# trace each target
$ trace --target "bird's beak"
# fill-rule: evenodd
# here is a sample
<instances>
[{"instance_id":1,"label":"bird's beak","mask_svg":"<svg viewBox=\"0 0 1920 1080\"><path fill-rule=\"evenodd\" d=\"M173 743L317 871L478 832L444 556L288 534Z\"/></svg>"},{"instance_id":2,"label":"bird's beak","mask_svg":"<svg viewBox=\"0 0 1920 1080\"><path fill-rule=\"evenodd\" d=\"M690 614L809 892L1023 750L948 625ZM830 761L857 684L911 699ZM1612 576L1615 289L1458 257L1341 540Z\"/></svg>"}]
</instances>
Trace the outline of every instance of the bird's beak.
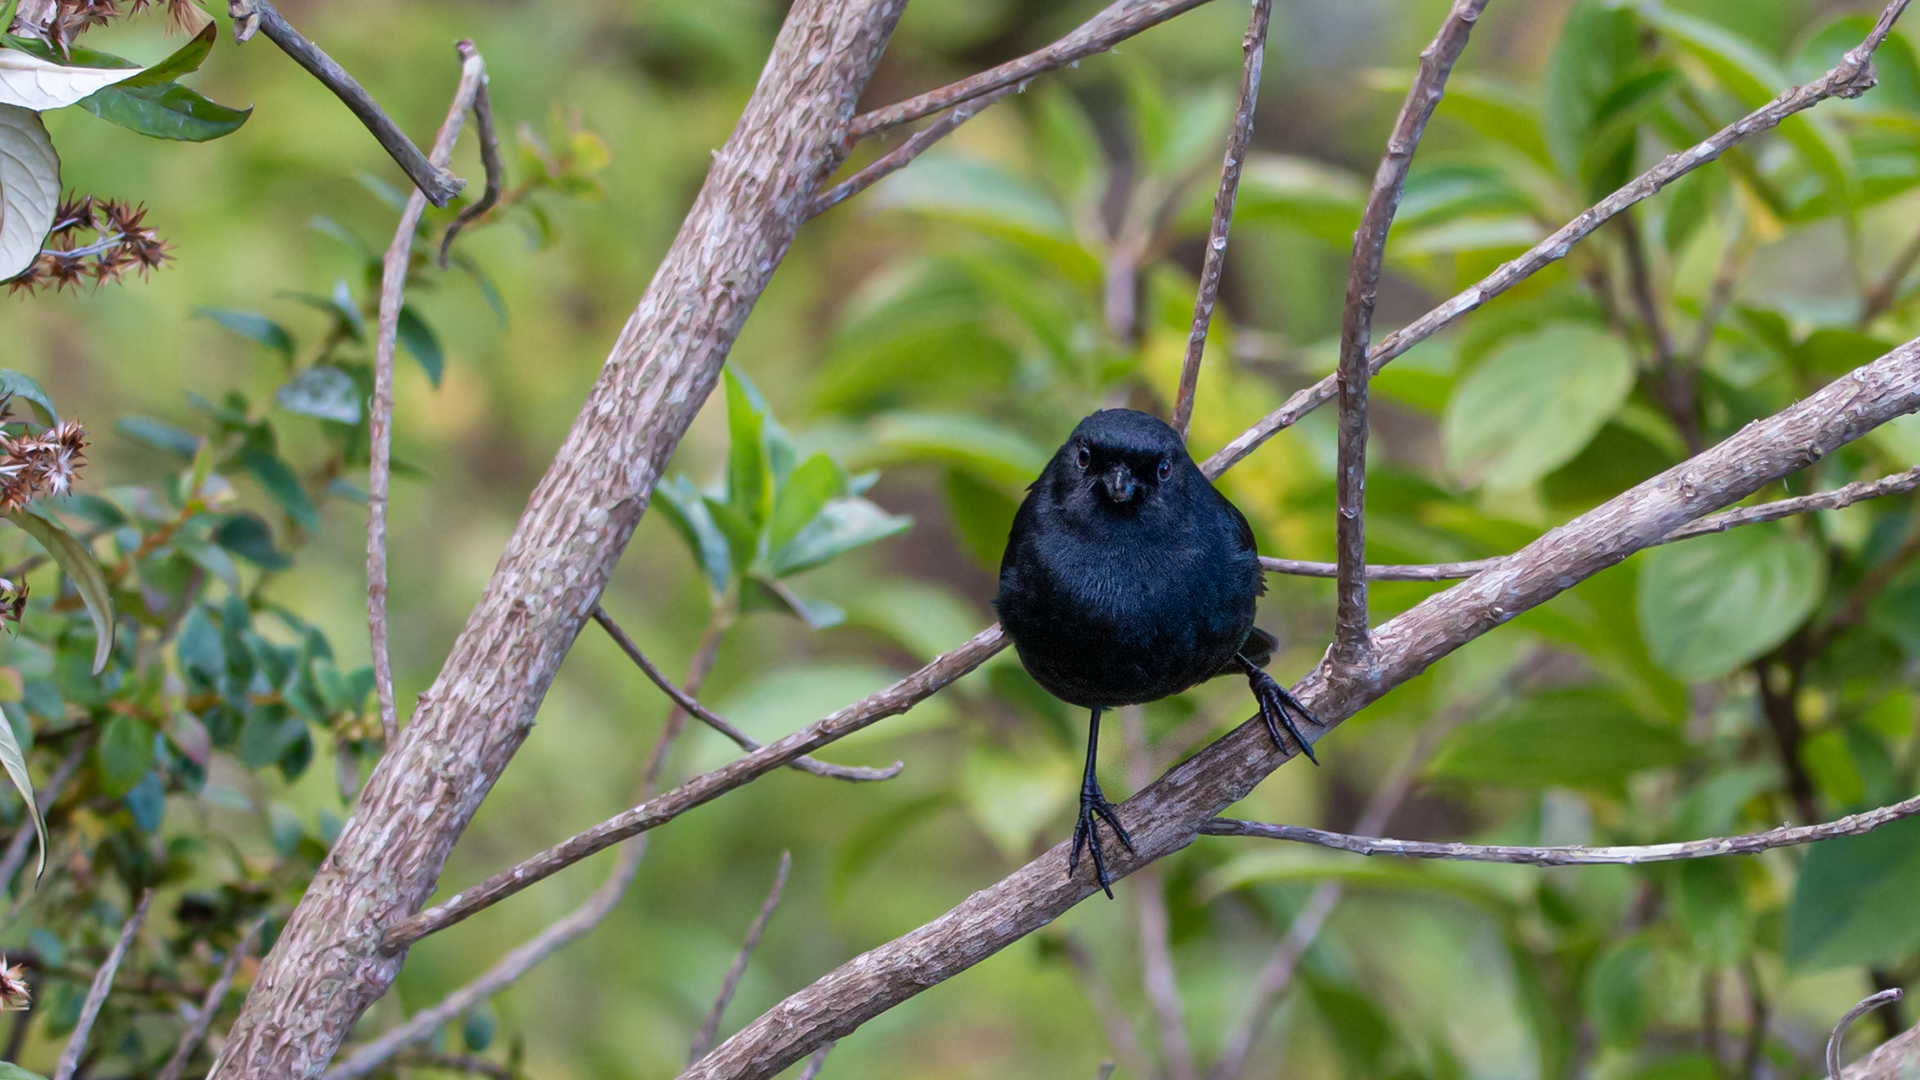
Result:
<instances>
[{"instance_id":1,"label":"bird's beak","mask_svg":"<svg viewBox=\"0 0 1920 1080\"><path fill-rule=\"evenodd\" d=\"M1102 486L1109 499L1116 503L1128 503L1137 491L1138 484L1128 468L1123 464L1116 464L1101 477Z\"/></svg>"}]
</instances>

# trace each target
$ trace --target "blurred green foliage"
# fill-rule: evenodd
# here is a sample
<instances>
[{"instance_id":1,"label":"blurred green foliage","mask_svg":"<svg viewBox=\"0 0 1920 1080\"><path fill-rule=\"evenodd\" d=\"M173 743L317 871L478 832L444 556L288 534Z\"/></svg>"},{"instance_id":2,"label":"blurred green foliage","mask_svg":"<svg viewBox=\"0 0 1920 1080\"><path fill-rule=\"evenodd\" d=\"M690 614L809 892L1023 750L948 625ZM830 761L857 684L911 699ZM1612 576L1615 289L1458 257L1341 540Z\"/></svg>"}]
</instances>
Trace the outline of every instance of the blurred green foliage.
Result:
<instances>
[{"instance_id":1,"label":"blurred green foliage","mask_svg":"<svg viewBox=\"0 0 1920 1080\"><path fill-rule=\"evenodd\" d=\"M8 302L9 357L95 430L94 462L61 514L102 558L122 621L105 676L91 679L92 624L49 568L0 664L20 675L8 716L42 782L73 745L91 746L68 793L48 808L55 861L0 933L10 958L30 957L39 1003L13 1055L45 1070L139 884L164 888L96 1041L100 1075L149 1075L238 927L264 913L270 934L324 853L378 743L365 666L361 513L373 244L392 230L397 173L336 101L271 49L220 40L194 79L215 100L254 102L247 126L205 147L150 143L70 110L48 117L72 187L150 204L179 257L149 283ZM1241 7L1210 4L983 114L946 145L803 231L642 523L605 606L671 671L715 621L726 629L703 698L756 738L775 739L888 682L986 625L999 552L1022 489L1077 419L1104 403L1165 410L1176 382L1239 54ZM1269 953L1319 885L1344 887L1245 1076L1810 1076L1831 1021L1872 986L1920 983L1920 837L1907 827L1739 861L1565 869L1390 862L1208 838L1162 866L1189 1041L1211 1061ZM1284 769L1234 814L1346 829L1415 745L1432 746L1388 834L1520 844L1665 842L1826 818L1910 796L1919 781L1920 521L1911 495L1657 548L1603 574L1437 665L1328 739L1323 770ZM1696 172L1378 378L1369 558L1424 563L1503 554L1919 332L1913 284L1899 266L1920 205L1920 65L1904 29L1876 57L1881 87L1857 102L1831 101ZM419 136L441 117L456 69L446 41L471 35L487 57L502 130L517 132L500 228L461 237L452 273L427 265L448 214L430 215L417 241L398 392L391 602L402 709L427 685L760 69L782 6L761 1L597 3L284 6ZM728 1030L851 955L919 925L1067 833L1080 722L1004 655L924 705L835 746L834 760L908 763L893 782L853 787L782 771L657 833L629 898L595 933L441 1036L439 1050L487 1054L538 1077L674 1076L782 849L794 851L793 881L723 1027ZM1388 329L1470 284L1636 173L1835 62L1879 7L1793 0L1585 1L1495 9L1483 21L1416 162L1389 246L1380 325ZM1208 453L1333 365L1348 245L1389 120L1443 2L1281 5L1192 431ZM1112 1052L1061 945L1082 944L1152 1047L1129 884L842 1042L823 1076L1089 1077ZM592 632L576 645L531 737L458 848L443 880L455 889L622 807L667 703ZM890 101L1046 43L1096 5L912 4L868 97ZM1269 554L1327 559L1333 538L1333 417L1323 409L1223 477ZM420 945L364 1036L434 1002L569 908L603 872L583 867ZM1251 713L1244 693L1223 683L1124 717L1106 764L1116 794ZM1290 676L1317 662L1332 627L1329 583L1275 577L1261 610ZM1831 487L1920 463L1920 421L1883 428L1761 498ZM695 730L669 768L683 777L737 751ZM1445 586L1376 584L1376 622ZM173 45L113 27L98 46L158 58Z\"/></svg>"}]
</instances>

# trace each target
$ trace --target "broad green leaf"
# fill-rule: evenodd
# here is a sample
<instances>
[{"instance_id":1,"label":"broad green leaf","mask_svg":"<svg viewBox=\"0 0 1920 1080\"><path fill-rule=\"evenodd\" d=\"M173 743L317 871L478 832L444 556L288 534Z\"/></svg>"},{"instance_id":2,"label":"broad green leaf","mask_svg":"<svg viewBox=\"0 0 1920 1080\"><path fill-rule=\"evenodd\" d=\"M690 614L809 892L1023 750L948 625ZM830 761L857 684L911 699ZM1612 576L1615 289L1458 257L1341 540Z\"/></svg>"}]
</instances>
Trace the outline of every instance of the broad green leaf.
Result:
<instances>
[{"instance_id":1,"label":"broad green leaf","mask_svg":"<svg viewBox=\"0 0 1920 1080\"><path fill-rule=\"evenodd\" d=\"M1561 323L1508 341L1458 382L1443 414L1442 427L1448 469L1466 481L1500 489L1522 488L1576 457L1619 407L1632 388L1635 367L1624 343L1596 326Z\"/></svg>"},{"instance_id":2,"label":"broad green leaf","mask_svg":"<svg viewBox=\"0 0 1920 1080\"><path fill-rule=\"evenodd\" d=\"M1008 492L1023 490L1035 480L1051 456L1047 450L1021 433L970 414L900 413L882 415L872 426L874 449L868 456L874 465L897 461L936 462L964 470Z\"/></svg>"},{"instance_id":3,"label":"broad green leaf","mask_svg":"<svg viewBox=\"0 0 1920 1080\"><path fill-rule=\"evenodd\" d=\"M685 477L674 477L659 483L655 488L656 505L680 535L703 572L711 589L716 595L725 593L732 575L732 565L727 537L713 520L703 499Z\"/></svg>"},{"instance_id":4,"label":"broad green leaf","mask_svg":"<svg viewBox=\"0 0 1920 1080\"><path fill-rule=\"evenodd\" d=\"M308 531L317 531L320 523L317 510L299 478L286 463L276 456L255 452L246 455L243 460L245 467L291 519Z\"/></svg>"},{"instance_id":5,"label":"broad green leaf","mask_svg":"<svg viewBox=\"0 0 1920 1080\"><path fill-rule=\"evenodd\" d=\"M58 415L50 395L36 380L22 372L0 368L0 399L11 398L26 401L34 406L46 424L58 423Z\"/></svg>"},{"instance_id":6,"label":"broad green leaf","mask_svg":"<svg viewBox=\"0 0 1920 1080\"><path fill-rule=\"evenodd\" d=\"M336 367L321 365L309 368L278 388L275 399L281 407L299 414L350 425L357 424L361 417L361 404L359 392L351 375Z\"/></svg>"},{"instance_id":7,"label":"broad green leaf","mask_svg":"<svg viewBox=\"0 0 1920 1080\"><path fill-rule=\"evenodd\" d=\"M1782 524L1753 525L1660 547L1643 554L1638 585L1639 622L1650 653L1661 666L1683 681L1702 681L1722 675L1762 655L1787 638L1816 607L1825 585L1825 563L1816 545L1792 536Z\"/></svg>"},{"instance_id":8,"label":"broad green leaf","mask_svg":"<svg viewBox=\"0 0 1920 1080\"><path fill-rule=\"evenodd\" d=\"M198 70L214 46L217 36L217 27L211 22L196 35L173 53L159 62L116 84L123 88L159 85Z\"/></svg>"},{"instance_id":9,"label":"broad green leaf","mask_svg":"<svg viewBox=\"0 0 1920 1080\"><path fill-rule=\"evenodd\" d=\"M86 97L79 105L103 119L145 136L179 141L202 142L223 137L239 129L251 115L251 107L243 110L220 105L178 82L169 81L160 84L129 87L123 85L109 86Z\"/></svg>"},{"instance_id":10,"label":"broad green leaf","mask_svg":"<svg viewBox=\"0 0 1920 1080\"><path fill-rule=\"evenodd\" d=\"M33 265L54 222L60 194L60 162L40 115L36 111L0 102L0 281L15 277Z\"/></svg>"},{"instance_id":11,"label":"broad green leaf","mask_svg":"<svg viewBox=\"0 0 1920 1080\"><path fill-rule=\"evenodd\" d=\"M1397 1029L1374 996L1356 989L1337 985L1314 974L1310 967L1300 972L1305 981L1308 997L1331 1031L1348 1076L1383 1076L1387 1055L1395 1048Z\"/></svg>"},{"instance_id":12,"label":"broad green leaf","mask_svg":"<svg viewBox=\"0 0 1920 1080\"><path fill-rule=\"evenodd\" d=\"M124 715L115 715L108 720L95 752L102 792L113 798L126 794L147 774L154 762L155 738L153 730L143 722Z\"/></svg>"},{"instance_id":13,"label":"broad green leaf","mask_svg":"<svg viewBox=\"0 0 1920 1080\"><path fill-rule=\"evenodd\" d=\"M399 313L397 325L397 338L419 364L435 388L440 385L444 369L444 355L440 342L432 329L411 305L404 305Z\"/></svg>"},{"instance_id":14,"label":"broad green leaf","mask_svg":"<svg viewBox=\"0 0 1920 1080\"><path fill-rule=\"evenodd\" d=\"M10 1062L0 1062L0 1080L47 1080L47 1078Z\"/></svg>"},{"instance_id":15,"label":"broad green leaf","mask_svg":"<svg viewBox=\"0 0 1920 1080\"><path fill-rule=\"evenodd\" d=\"M38 840L38 858L35 874L36 881L44 872L48 842L43 814L36 802L32 783L21 746L10 723L0 723L0 763L13 785L23 798L27 811L33 822Z\"/></svg>"},{"instance_id":16,"label":"broad green leaf","mask_svg":"<svg viewBox=\"0 0 1920 1080\"><path fill-rule=\"evenodd\" d=\"M817 453L802 463L792 472L776 495L767 530L768 550L779 551L797 535L802 528L817 517L829 500L844 493L846 485L845 474L832 459L823 453Z\"/></svg>"},{"instance_id":17,"label":"broad green leaf","mask_svg":"<svg viewBox=\"0 0 1920 1080\"><path fill-rule=\"evenodd\" d=\"M1569 14L1553 57L1547 65L1541 92L1541 124L1550 153L1563 176L1585 179L1585 170L1600 105L1626 77L1628 71L1641 60L1641 45L1632 14L1604 0L1580 0Z\"/></svg>"},{"instance_id":18,"label":"broad green leaf","mask_svg":"<svg viewBox=\"0 0 1920 1080\"><path fill-rule=\"evenodd\" d=\"M1435 113L1436 118L1461 123L1483 136L1509 145L1540 165L1551 167L1552 161L1532 94L1494 78L1456 72L1447 81L1445 95ZM1366 84L1371 88L1403 96L1411 87L1412 70L1369 73Z\"/></svg>"},{"instance_id":19,"label":"broad green leaf","mask_svg":"<svg viewBox=\"0 0 1920 1080\"><path fill-rule=\"evenodd\" d=\"M296 344L290 332L278 323L256 312L202 307L193 309L194 317L207 319L256 343L279 352L285 361L292 363Z\"/></svg>"},{"instance_id":20,"label":"broad green leaf","mask_svg":"<svg viewBox=\"0 0 1920 1080\"><path fill-rule=\"evenodd\" d=\"M781 582L757 576L751 576L744 580L740 599L742 611L768 610L798 618L811 629L818 630L840 625L845 621L846 613L842 608L830 602L804 599Z\"/></svg>"},{"instance_id":21,"label":"broad green leaf","mask_svg":"<svg viewBox=\"0 0 1920 1080\"><path fill-rule=\"evenodd\" d=\"M40 545L74 584L84 604L97 636L92 670L97 676L104 668L113 648L115 619L109 588L101 568L86 545L55 519L31 507L9 513L8 519L22 529Z\"/></svg>"},{"instance_id":22,"label":"broad green leaf","mask_svg":"<svg viewBox=\"0 0 1920 1080\"><path fill-rule=\"evenodd\" d=\"M1356 175L1304 157L1250 153L1243 171L1235 208L1235 222L1261 222L1291 227L1334 246L1350 248L1368 193L1367 184Z\"/></svg>"},{"instance_id":23,"label":"broad green leaf","mask_svg":"<svg viewBox=\"0 0 1920 1080\"><path fill-rule=\"evenodd\" d=\"M0 104L40 112L62 108L80 101L103 87L128 79L133 68L91 68L63 65L15 48L0 48Z\"/></svg>"},{"instance_id":24,"label":"broad green leaf","mask_svg":"<svg viewBox=\"0 0 1920 1080\"><path fill-rule=\"evenodd\" d=\"M966 549L986 568L997 570L1007 544L1018 502L998 487L982 482L963 469L948 469L946 473L944 488L950 520Z\"/></svg>"},{"instance_id":25,"label":"broad green leaf","mask_svg":"<svg viewBox=\"0 0 1920 1080\"><path fill-rule=\"evenodd\" d=\"M1034 100L1034 130L1030 144L1056 187L1076 203L1090 204L1098 198L1107 178L1107 158L1097 130L1092 120L1071 94L1057 86L1030 95Z\"/></svg>"},{"instance_id":26,"label":"broad green leaf","mask_svg":"<svg viewBox=\"0 0 1920 1080\"><path fill-rule=\"evenodd\" d=\"M1920 819L1907 818L1861 836L1839 838L1815 844L1800 868L1786 920L1783 949L1789 967L1803 973L1850 967L1896 963L1920 947L1920 919L1914 918L1914 898L1920 895Z\"/></svg>"},{"instance_id":27,"label":"broad green leaf","mask_svg":"<svg viewBox=\"0 0 1920 1080\"><path fill-rule=\"evenodd\" d=\"M201 438L184 430L147 417L132 415L119 418L113 428L120 434L151 447L176 454L183 458L191 459L201 444Z\"/></svg>"},{"instance_id":28,"label":"broad green leaf","mask_svg":"<svg viewBox=\"0 0 1920 1080\"><path fill-rule=\"evenodd\" d=\"M1457 728L1442 743L1426 771L1431 776L1523 788L1561 786L1614 791L1626 777L1640 770L1681 763L1693 755L1687 743L1669 729L1648 724L1622 699L1598 690L1569 690L1542 694L1521 701L1492 719Z\"/></svg>"},{"instance_id":29,"label":"broad green leaf","mask_svg":"<svg viewBox=\"0 0 1920 1080\"><path fill-rule=\"evenodd\" d=\"M1074 798L1074 762L1049 743L1030 738L1014 753L988 743L974 746L967 754L960 781L960 791L971 818L1007 860L1017 863L1028 858L1035 837L1059 819Z\"/></svg>"},{"instance_id":30,"label":"broad green leaf","mask_svg":"<svg viewBox=\"0 0 1920 1080\"><path fill-rule=\"evenodd\" d=\"M849 551L903 531L913 523L910 517L890 514L868 500L861 498L841 498L829 502L787 545L771 555L771 570L775 577L785 577L820 565Z\"/></svg>"},{"instance_id":31,"label":"broad green leaf","mask_svg":"<svg viewBox=\"0 0 1920 1080\"><path fill-rule=\"evenodd\" d=\"M711 496L703 495L701 499L709 516L725 539L729 550L730 564L734 571L741 572L756 564L760 555L760 533L729 504Z\"/></svg>"},{"instance_id":32,"label":"broad green leaf","mask_svg":"<svg viewBox=\"0 0 1920 1080\"><path fill-rule=\"evenodd\" d=\"M766 522L772 501L772 485L764 429L767 412L764 407L756 407L744 381L730 366L725 372L729 442L727 474L727 505L755 532Z\"/></svg>"},{"instance_id":33,"label":"broad green leaf","mask_svg":"<svg viewBox=\"0 0 1920 1080\"><path fill-rule=\"evenodd\" d=\"M1461 163L1448 163L1414 170L1408 177L1403 198L1394 222L1395 229L1431 227L1467 217L1485 217L1508 212L1529 213L1534 208L1531 195L1511 185L1497 168Z\"/></svg>"},{"instance_id":34,"label":"broad green leaf","mask_svg":"<svg viewBox=\"0 0 1920 1080\"><path fill-rule=\"evenodd\" d=\"M1614 944L1588 968L1582 996L1585 1010L1602 1042L1611 1047L1632 1047L1638 1043L1651 1016L1649 987L1655 968L1656 958L1643 937L1635 936Z\"/></svg>"},{"instance_id":35,"label":"broad green leaf","mask_svg":"<svg viewBox=\"0 0 1920 1080\"><path fill-rule=\"evenodd\" d=\"M1047 191L1023 177L988 162L935 151L880 183L868 197L878 206L956 222L1003 239L1041 256L1062 272L1078 280L1098 280L1099 266L1095 258L1080 246L1067 213Z\"/></svg>"},{"instance_id":36,"label":"broad green leaf","mask_svg":"<svg viewBox=\"0 0 1920 1080\"><path fill-rule=\"evenodd\" d=\"M243 512L223 517L212 533L212 540L226 550L242 557L266 570L281 570L291 565L291 559L275 548L271 528L259 516L250 512Z\"/></svg>"},{"instance_id":37,"label":"broad green leaf","mask_svg":"<svg viewBox=\"0 0 1920 1080\"><path fill-rule=\"evenodd\" d=\"M64 57L47 42L36 38L5 34L0 36L0 44L7 48L21 50L41 59L65 66L88 68L119 69L137 71L142 65L125 58L77 44L68 44Z\"/></svg>"}]
</instances>

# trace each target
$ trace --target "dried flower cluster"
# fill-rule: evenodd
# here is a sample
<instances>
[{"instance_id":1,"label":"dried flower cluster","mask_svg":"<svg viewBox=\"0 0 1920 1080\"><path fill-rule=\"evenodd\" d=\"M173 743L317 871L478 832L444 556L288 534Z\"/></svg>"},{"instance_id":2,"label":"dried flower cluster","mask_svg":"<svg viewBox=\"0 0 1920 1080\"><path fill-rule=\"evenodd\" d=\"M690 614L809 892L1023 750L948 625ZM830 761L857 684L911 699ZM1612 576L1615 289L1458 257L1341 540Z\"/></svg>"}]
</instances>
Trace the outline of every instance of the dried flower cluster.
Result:
<instances>
[{"instance_id":1,"label":"dried flower cluster","mask_svg":"<svg viewBox=\"0 0 1920 1080\"><path fill-rule=\"evenodd\" d=\"M58 44L63 50L80 34L126 15L140 14L151 6L165 6L170 30L192 35L198 33L211 22L211 17L192 0L127 0L124 10L118 0L56 0L51 13L51 21L41 28L24 24L26 19L16 19L13 32L30 34Z\"/></svg>"},{"instance_id":2,"label":"dried flower cluster","mask_svg":"<svg viewBox=\"0 0 1920 1080\"><path fill-rule=\"evenodd\" d=\"M118 281L130 270L137 270L144 279L149 271L163 266L170 258L170 245L143 223L147 208L115 200L95 201L92 196L70 196L58 207L45 249L28 269L8 282L10 293L24 291L31 293L44 284L62 289L91 281L95 285ZM88 231L94 235L90 242L82 243Z\"/></svg>"},{"instance_id":3,"label":"dried flower cluster","mask_svg":"<svg viewBox=\"0 0 1920 1080\"><path fill-rule=\"evenodd\" d=\"M62 421L35 434L28 432L12 435L0 430L0 513L10 513L20 509L34 498L44 495L63 495L71 490L78 471L85 461L85 431L77 422ZM0 425L9 420L8 399L0 399Z\"/></svg>"},{"instance_id":4,"label":"dried flower cluster","mask_svg":"<svg viewBox=\"0 0 1920 1080\"><path fill-rule=\"evenodd\" d=\"M0 1013L9 1010L25 1010L31 1001L31 991L26 981L24 967L20 965L6 966L5 957L0 955Z\"/></svg>"}]
</instances>

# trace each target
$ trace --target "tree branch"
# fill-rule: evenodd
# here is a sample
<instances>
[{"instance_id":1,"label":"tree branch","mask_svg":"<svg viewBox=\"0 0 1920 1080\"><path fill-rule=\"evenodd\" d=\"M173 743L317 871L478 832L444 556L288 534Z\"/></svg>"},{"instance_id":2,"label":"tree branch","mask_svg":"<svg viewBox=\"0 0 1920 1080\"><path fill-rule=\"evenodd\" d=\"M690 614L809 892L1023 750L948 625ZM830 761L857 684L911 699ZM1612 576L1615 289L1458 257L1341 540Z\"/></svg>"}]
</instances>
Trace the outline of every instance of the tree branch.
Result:
<instances>
[{"instance_id":1,"label":"tree branch","mask_svg":"<svg viewBox=\"0 0 1920 1080\"><path fill-rule=\"evenodd\" d=\"M1864 999L1843 1015L1834 1028L1826 1047L1827 1074L1830 1080L1841 1080L1840 1047L1846 1032L1853 1022L1862 1016L1884 1005L1900 1002L1904 995L1903 989L1893 988L1872 995Z\"/></svg>"},{"instance_id":2,"label":"tree branch","mask_svg":"<svg viewBox=\"0 0 1920 1080\"><path fill-rule=\"evenodd\" d=\"M688 1057L689 1065L703 1056L712 1048L724 1011L735 994L753 953L780 902L791 864L790 852L782 851L772 886L759 911L747 930L741 946L723 980L721 988L694 1039Z\"/></svg>"},{"instance_id":3,"label":"tree branch","mask_svg":"<svg viewBox=\"0 0 1920 1080\"><path fill-rule=\"evenodd\" d=\"M1856 482L1829 491L1721 512L1693 522L1656 541L1657 546L1724 531L1740 526L1768 522L1795 515L1842 508L1864 500L1920 489L1920 466L1907 471L1871 481ZM1405 565L1370 565L1365 569L1368 579L1381 581L1433 582L1471 577L1501 564L1506 556L1452 563ZM1334 578L1338 567L1333 563L1263 557L1259 560L1264 571L1295 576Z\"/></svg>"},{"instance_id":4,"label":"tree branch","mask_svg":"<svg viewBox=\"0 0 1920 1080\"><path fill-rule=\"evenodd\" d=\"M1229 231L1243 163L1250 144L1254 114L1260 86L1272 0L1253 0L1249 26L1243 41L1244 57L1235 123L1227 145L1205 251L1190 333L1170 425L1185 439L1188 434L1202 356L1221 281Z\"/></svg>"},{"instance_id":5,"label":"tree branch","mask_svg":"<svg viewBox=\"0 0 1920 1080\"><path fill-rule=\"evenodd\" d=\"M1847 53L1839 64L1820 79L1782 92L1777 98L1687 150L1673 153L1517 258L1506 263L1474 285L1375 345L1368 354L1368 371L1374 374L1400 355L1561 258L1602 224L1749 138L1775 128L1787 118L1832 97L1856 98L1875 84L1870 58L1912 0L1891 0L1862 44ZM1338 376L1329 376L1291 396L1286 402L1201 464L1208 477L1217 477L1267 440L1336 396Z\"/></svg>"},{"instance_id":6,"label":"tree branch","mask_svg":"<svg viewBox=\"0 0 1920 1080\"><path fill-rule=\"evenodd\" d=\"M135 909L124 925L118 939L100 968L96 973L69 1040L59 1059L53 1080L72 1080L78 1068L93 1026L110 990L116 973L146 918L153 896L152 889L144 890Z\"/></svg>"},{"instance_id":7,"label":"tree branch","mask_svg":"<svg viewBox=\"0 0 1920 1080\"><path fill-rule=\"evenodd\" d=\"M1099 13L1048 47L962 80L855 118L846 133L849 144L878 132L926 117L1006 87L1023 84L1038 74L1072 64L1088 56L1103 52L1135 34L1199 6L1207 0L1117 0Z\"/></svg>"},{"instance_id":8,"label":"tree branch","mask_svg":"<svg viewBox=\"0 0 1920 1080\"><path fill-rule=\"evenodd\" d=\"M386 532L391 473L391 425L394 397L394 364L399 320L415 233L428 196L418 188L409 196L384 259L379 302L373 389L369 407L370 449L367 540L367 589L371 655L383 732L387 748L398 744L399 730L388 637ZM438 165L448 161L467 112L472 106L485 80L485 64L471 42L463 40L456 46L462 62L461 75L448 114L436 136L431 161ZM266 0L250 0L261 5L270 37L276 14Z\"/></svg>"},{"instance_id":9,"label":"tree branch","mask_svg":"<svg viewBox=\"0 0 1920 1080\"><path fill-rule=\"evenodd\" d=\"M1884 825L1920 813L1920 796L1899 803L1818 825L1782 827L1762 833L1655 845L1599 847L1528 847L1418 842L1351 835L1305 827L1220 819L1208 823L1200 830L1205 835L1254 837L1307 843L1363 855L1390 855L1429 859L1553 866L1640 864L1744 854L1867 833Z\"/></svg>"},{"instance_id":10,"label":"tree branch","mask_svg":"<svg viewBox=\"0 0 1920 1080\"><path fill-rule=\"evenodd\" d=\"M962 103L934 122L911 136L908 140L861 169L851 177L816 197L806 213L809 218L822 214L902 168L981 111L1007 96L1024 92L1029 82L1023 81L1002 87Z\"/></svg>"},{"instance_id":11,"label":"tree branch","mask_svg":"<svg viewBox=\"0 0 1920 1080\"><path fill-rule=\"evenodd\" d=\"M446 170L444 159L430 162L347 71L289 24L269 0L230 0L229 7L237 43L246 41L258 29L339 98L364 125L424 196L437 207L445 207L466 183Z\"/></svg>"},{"instance_id":12,"label":"tree branch","mask_svg":"<svg viewBox=\"0 0 1920 1080\"><path fill-rule=\"evenodd\" d=\"M387 991L403 960L382 946L383 933L416 912L433 890L452 846L525 738L553 677L629 541L663 467L715 384L735 337L794 239L808 204L843 158L854 107L902 10L905 0L797 0L789 9L762 75L637 308L627 322L563 444L532 494L478 603L400 737L376 765L349 820L270 952L214 1068L215 1080L318 1076L367 1006Z\"/></svg>"},{"instance_id":13,"label":"tree branch","mask_svg":"<svg viewBox=\"0 0 1920 1080\"><path fill-rule=\"evenodd\" d=\"M1371 679L1365 540L1365 485L1368 420L1369 343L1388 234L1399 205L1413 157L1428 122L1443 95L1446 82L1488 0L1455 0L1435 39L1421 52L1419 67L1395 123L1355 235L1345 299L1337 378L1340 402L1337 474L1336 550L1338 567L1335 639L1332 654L1341 665L1363 679Z\"/></svg>"},{"instance_id":14,"label":"tree branch","mask_svg":"<svg viewBox=\"0 0 1920 1080\"><path fill-rule=\"evenodd\" d=\"M439 250L439 264L442 269L448 268L450 248L456 236L469 224L482 217L497 204L504 185L504 169L490 100L487 75L483 71L473 98L473 110L476 122L476 133L485 176L485 188L480 199L462 209L445 231Z\"/></svg>"},{"instance_id":15,"label":"tree branch","mask_svg":"<svg viewBox=\"0 0 1920 1080\"><path fill-rule=\"evenodd\" d=\"M1847 1067L1842 1075L1844 1080L1908 1080L1912 1075L1912 1067L1920 1064L1920 1027L1916 1027L1882 1044L1866 1056Z\"/></svg>"},{"instance_id":16,"label":"tree branch","mask_svg":"<svg viewBox=\"0 0 1920 1080\"><path fill-rule=\"evenodd\" d=\"M264 916L249 924L233 947L229 951L214 982L208 990L197 1013L183 1032L173 1054L156 1076L156 1080L180 1080L189 1061L204 1040L213 1019L226 999L241 963L249 953L265 922Z\"/></svg>"},{"instance_id":17,"label":"tree branch","mask_svg":"<svg viewBox=\"0 0 1920 1080\"><path fill-rule=\"evenodd\" d=\"M1546 534L1498 568L1431 597L1379 627L1375 639L1379 678L1366 683L1333 678L1326 660L1292 690L1322 721L1323 733L1466 643L1619 562L1685 523L1743 498L1894 417L1920 408L1920 339L1848 374L1769 419L1751 423L1719 445ZM963 971L1051 921L1098 889L1086 878L1065 875L1065 842L919 929L856 957L779 1004L682 1074L684 1080L764 1080L826 1041L843 1037L874 1016ZM1119 807L1138 853L1116 852L1108 867L1119 876L1188 846L1206 821L1242 797L1294 753L1292 747L1274 747L1256 716Z\"/></svg>"},{"instance_id":18,"label":"tree branch","mask_svg":"<svg viewBox=\"0 0 1920 1080\"><path fill-rule=\"evenodd\" d=\"M708 725L747 752L761 750L762 744L747 735L726 719L707 709L691 696L672 683L638 648L601 605L596 605L591 616L645 675L680 708ZM789 763L788 767L818 776L856 782L883 781L896 777L905 766L900 760L883 769L832 765L803 756Z\"/></svg>"}]
</instances>

